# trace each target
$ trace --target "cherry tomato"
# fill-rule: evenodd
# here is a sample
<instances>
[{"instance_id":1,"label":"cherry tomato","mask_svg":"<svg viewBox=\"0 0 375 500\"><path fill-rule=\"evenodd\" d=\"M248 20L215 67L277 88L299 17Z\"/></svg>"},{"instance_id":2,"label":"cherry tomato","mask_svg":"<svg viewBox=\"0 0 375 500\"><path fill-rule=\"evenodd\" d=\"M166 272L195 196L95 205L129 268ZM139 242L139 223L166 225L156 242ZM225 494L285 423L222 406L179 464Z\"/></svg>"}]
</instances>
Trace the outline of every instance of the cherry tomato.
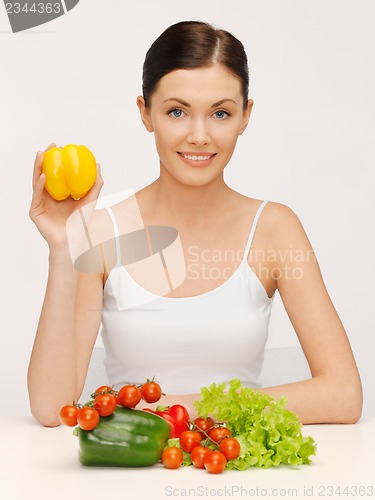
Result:
<instances>
[{"instance_id":1,"label":"cherry tomato","mask_svg":"<svg viewBox=\"0 0 375 500\"><path fill-rule=\"evenodd\" d=\"M200 433L196 431L192 431L189 430L182 432L179 439L180 439L180 445L183 450L189 453L191 453L193 449L201 443L202 439Z\"/></svg>"},{"instance_id":2,"label":"cherry tomato","mask_svg":"<svg viewBox=\"0 0 375 500\"><path fill-rule=\"evenodd\" d=\"M59 416L62 424L72 427L77 425L77 417L79 410L80 409L75 406L71 405L65 405L65 406L61 408Z\"/></svg>"},{"instance_id":3,"label":"cherry tomato","mask_svg":"<svg viewBox=\"0 0 375 500\"><path fill-rule=\"evenodd\" d=\"M95 398L94 403L94 407L98 412L100 416L106 416L110 415L115 411L117 404L117 402L116 397L111 394L106 393L108 394L100 394Z\"/></svg>"},{"instance_id":4,"label":"cherry tomato","mask_svg":"<svg viewBox=\"0 0 375 500\"><path fill-rule=\"evenodd\" d=\"M209 437L214 441L218 442L226 436L231 437L231 433L229 429L225 427L214 427L216 428L210 430L208 433Z\"/></svg>"},{"instance_id":5,"label":"cherry tomato","mask_svg":"<svg viewBox=\"0 0 375 500\"><path fill-rule=\"evenodd\" d=\"M222 473L225 469L227 461L224 455L219 451L211 451L206 454L203 460L205 469L210 473L216 474L218 473Z\"/></svg>"},{"instance_id":6,"label":"cherry tomato","mask_svg":"<svg viewBox=\"0 0 375 500\"><path fill-rule=\"evenodd\" d=\"M118 393L118 400L119 404L125 407L133 408L140 402L141 398L141 392L139 388L133 385L124 385Z\"/></svg>"},{"instance_id":7,"label":"cherry tomato","mask_svg":"<svg viewBox=\"0 0 375 500\"><path fill-rule=\"evenodd\" d=\"M219 450L223 453L227 460L232 460L237 459L240 453L240 445L237 439L228 437L229 438L226 438L222 439L219 445Z\"/></svg>"},{"instance_id":8,"label":"cherry tomato","mask_svg":"<svg viewBox=\"0 0 375 500\"><path fill-rule=\"evenodd\" d=\"M96 389L95 394L100 394L109 393L112 389L112 387L105 385L103 385Z\"/></svg>"},{"instance_id":9,"label":"cherry tomato","mask_svg":"<svg viewBox=\"0 0 375 500\"><path fill-rule=\"evenodd\" d=\"M183 461L183 453L180 448L173 446L172 447L166 448L163 452L161 458L163 465L167 468L172 469L176 469L180 467Z\"/></svg>"},{"instance_id":10,"label":"cherry tomato","mask_svg":"<svg viewBox=\"0 0 375 500\"><path fill-rule=\"evenodd\" d=\"M191 453L191 458L192 462L195 467L203 469L204 467L204 459L205 455L211 451L210 448L199 445L195 447L194 447Z\"/></svg>"},{"instance_id":11,"label":"cherry tomato","mask_svg":"<svg viewBox=\"0 0 375 500\"><path fill-rule=\"evenodd\" d=\"M162 390L160 386L157 382L151 381L149 381L142 385L141 390L142 399L148 403L153 403L159 401L162 395Z\"/></svg>"},{"instance_id":12,"label":"cherry tomato","mask_svg":"<svg viewBox=\"0 0 375 500\"><path fill-rule=\"evenodd\" d=\"M87 407L82 407L78 413L77 422L81 429L86 430L92 430L99 424L100 416L98 412L95 408Z\"/></svg>"},{"instance_id":13,"label":"cherry tomato","mask_svg":"<svg viewBox=\"0 0 375 500\"><path fill-rule=\"evenodd\" d=\"M194 424L200 429L196 429L200 434L202 438L203 439L207 437L204 433L199 431L201 430L206 432L214 426L214 421L210 418L205 419L201 417L199 417L194 420Z\"/></svg>"}]
</instances>

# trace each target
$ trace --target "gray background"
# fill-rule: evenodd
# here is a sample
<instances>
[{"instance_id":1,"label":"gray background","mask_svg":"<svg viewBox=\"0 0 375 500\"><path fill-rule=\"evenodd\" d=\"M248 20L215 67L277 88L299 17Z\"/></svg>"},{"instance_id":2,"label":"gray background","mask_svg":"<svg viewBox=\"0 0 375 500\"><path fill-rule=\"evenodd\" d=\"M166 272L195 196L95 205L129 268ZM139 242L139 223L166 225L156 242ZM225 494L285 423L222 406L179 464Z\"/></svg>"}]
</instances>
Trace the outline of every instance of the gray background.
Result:
<instances>
[{"instance_id":1,"label":"gray background","mask_svg":"<svg viewBox=\"0 0 375 500\"><path fill-rule=\"evenodd\" d=\"M170 24L189 19L208 21L229 30L243 42L248 54L250 69L250 96L255 101L249 128L240 138L236 152L226 170L225 180L233 188L248 196L281 202L291 207L301 219L315 251L329 292L348 333L362 377L365 393L365 415L375 415L374 386L374 316L373 312L374 234L372 191L374 187L374 150L375 76L373 60L375 3L371 1L318 0L311 2L298 0L232 1L220 5L215 1L142 1L142 9L138 2L82 0L71 12L49 23L19 34L12 34L5 10L0 8L0 51L2 58L2 75L0 80L1 202L1 260L2 264L0 362L1 380L6 382L6 399L1 399L0 414L29 414L26 378L27 368L45 290L48 258L47 246L28 217L31 194L31 172L37 149L44 149L52 140L63 146L72 142L88 146L101 164L104 180L103 196L131 188L138 190L158 176L158 161L152 135L145 132L134 101L141 92L141 70L145 53L155 38ZM278 295L275 300L270 329L269 347L296 346L298 341Z\"/></svg>"}]
</instances>

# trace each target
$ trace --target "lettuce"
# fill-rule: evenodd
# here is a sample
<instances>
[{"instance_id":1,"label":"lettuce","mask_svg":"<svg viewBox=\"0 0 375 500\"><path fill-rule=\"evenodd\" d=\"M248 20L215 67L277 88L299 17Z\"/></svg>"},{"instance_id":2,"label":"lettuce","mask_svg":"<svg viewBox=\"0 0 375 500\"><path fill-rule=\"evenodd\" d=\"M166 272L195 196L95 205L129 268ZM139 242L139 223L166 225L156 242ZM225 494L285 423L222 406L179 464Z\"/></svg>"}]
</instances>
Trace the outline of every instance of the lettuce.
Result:
<instances>
[{"instance_id":1,"label":"lettuce","mask_svg":"<svg viewBox=\"0 0 375 500\"><path fill-rule=\"evenodd\" d=\"M238 459L228 461L226 469L244 470L253 466L267 468L283 464L298 465L311 463L310 455L316 455L316 443L312 437L304 437L301 433L302 426L297 415L285 408L287 398L283 397L277 400L266 394L246 387L242 387L239 379L232 379L228 385L224 383L216 384L201 388L201 399L193 403L199 415L205 418L209 415L220 421L226 422L233 435L240 443L241 450Z\"/></svg>"}]
</instances>

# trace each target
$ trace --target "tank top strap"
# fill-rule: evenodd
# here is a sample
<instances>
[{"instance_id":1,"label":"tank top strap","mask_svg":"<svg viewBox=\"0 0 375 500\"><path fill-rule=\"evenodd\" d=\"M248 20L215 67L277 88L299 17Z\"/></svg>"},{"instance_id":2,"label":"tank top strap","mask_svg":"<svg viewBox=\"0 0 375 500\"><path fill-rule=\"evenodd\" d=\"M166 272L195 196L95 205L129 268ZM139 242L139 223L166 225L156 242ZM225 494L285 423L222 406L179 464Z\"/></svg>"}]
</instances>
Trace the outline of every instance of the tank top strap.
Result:
<instances>
[{"instance_id":1,"label":"tank top strap","mask_svg":"<svg viewBox=\"0 0 375 500\"><path fill-rule=\"evenodd\" d=\"M262 201L262 202L258 208L253 220L249 236L245 250L243 260L247 260L248 253L249 253L254 235L258 221L259 218L262 211L264 207L268 202L268 200L267 200Z\"/></svg>"},{"instance_id":2,"label":"tank top strap","mask_svg":"<svg viewBox=\"0 0 375 500\"><path fill-rule=\"evenodd\" d=\"M114 214L112 208L109 206L105 206L107 207L104 207L108 213L111 219L113 226L115 239L116 251L116 267L121 266L122 266L120 239L120 238L118 225Z\"/></svg>"}]
</instances>

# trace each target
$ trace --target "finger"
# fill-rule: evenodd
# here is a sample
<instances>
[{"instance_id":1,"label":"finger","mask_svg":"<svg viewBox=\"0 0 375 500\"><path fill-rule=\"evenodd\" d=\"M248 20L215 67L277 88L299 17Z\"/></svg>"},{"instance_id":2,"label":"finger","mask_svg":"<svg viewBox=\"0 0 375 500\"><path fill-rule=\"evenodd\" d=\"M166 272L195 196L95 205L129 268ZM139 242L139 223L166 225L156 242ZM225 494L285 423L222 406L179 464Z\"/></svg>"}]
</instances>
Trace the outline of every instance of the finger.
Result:
<instances>
[{"instance_id":1,"label":"finger","mask_svg":"<svg viewBox=\"0 0 375 500\"><path fill-rule=\"evenodd\" d=\"M38 179L35 185L34 189L31 203L30 212L34 209L39 206L42 201L42 197L44 189L46 176L44 175L46 174L41 174Z\"/></svg>"},{"instance_id":2,"label":"finger","mask_svg":"<svg viewBox=\"0 0 375 500\"><path fill-rule=\"evenodd\" d=\"M39 150L37 153L34 163L33 176L32 182L33 190L35 190L35 187L42 172L42 170L43 152Z\"/></svg>"},{"instance_id":3,"label":"finger","mask_svg":"<svg viewBox=\"0 0 375 500\"><path fill-rule=\"evenodd\" d=\"M104 182L104 181L101 174L101 165L98 163L96 163L96 168L97 172L95 184L99 184L101 188Z\"/></svg>"},{"instance_id":4,"label":"finger","mask_svg":"<svg viewBox=\"0 0 375 500\"><path fill-rule=\"evenodd\" d=\"M43 156L45 151L47 151L53 147L57 147L55 143L50 143L48 147L46 148L44 152L43 151L39 150L37 153L34 163L34 168L32 184L34 190L37 181L39 178L42 172L42 168Z\"/></svg>"},{"instance_id":5,"label":"finger","mask_svg":"<svg viewBox=\"0 0 375 500\"><path fill-rule=\"evenodd\" d=\"M55 147L56 147L56 143L52 143L44 150L47 151L52 148Z\"/></svg>"},{"instance_id":6,"label":"finger","mask_svg":"<svg viewBox=\"0 0 375 500\"><path fill-rule=\"evenodd\" d=\"M101 167L99 163L96 164L97 169L97 173L95 183L85 197L86 201L92 201L97 199L102 188L104 183L104 181L101 175Z\"/></svg>"}]
</instances>

